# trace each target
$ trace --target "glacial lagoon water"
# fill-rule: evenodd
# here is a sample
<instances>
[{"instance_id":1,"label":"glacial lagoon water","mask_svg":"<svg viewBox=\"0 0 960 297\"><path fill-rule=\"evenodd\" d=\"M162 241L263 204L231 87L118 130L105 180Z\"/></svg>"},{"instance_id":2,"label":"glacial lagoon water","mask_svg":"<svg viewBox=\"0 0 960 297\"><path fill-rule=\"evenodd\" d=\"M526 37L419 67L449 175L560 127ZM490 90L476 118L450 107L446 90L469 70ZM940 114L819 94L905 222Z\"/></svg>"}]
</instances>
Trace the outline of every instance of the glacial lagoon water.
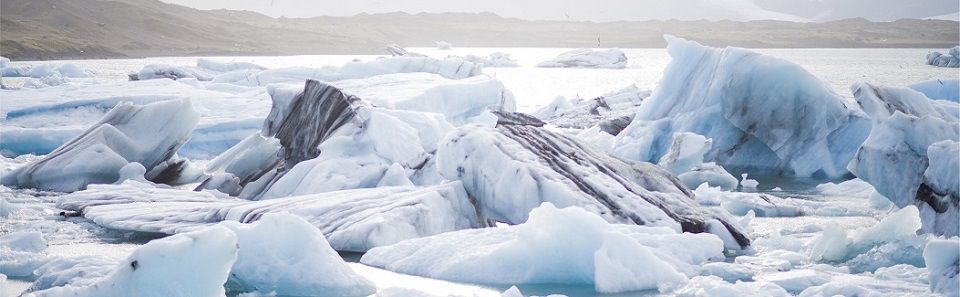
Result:
<instances>
[{"instance_id":1,"label":"glacial lagoon water","mask_svg":"<svg viewBox=\"0 0 960 297\"><path fill-rule=\"evenodd\" d=\"M472 54L484 55L494 52L511 53L521 66L516 68L486 68L484 72L501 80L515 96L520 111L530 112L549 103L557 96L592 98L634 84L643 89L654 89L670 59L664 49L624 49L630 61L626 70L534 68L535 63L548 60L569 49L551 48L455 48L451 50L439 50L431 48L411 48L407 50L435 57ZM886 85L903 86L928 79L960 77L957 69L926 66L923 58L928 51L939 49L755 49L760 52L795 62L822 79L838 93L852 99L848 86L855 82L864 81ZM0 193L17 210L0 221L0 234L16 231L40 231L51 244L48 254L65 256L80 255L103 255L120 258L154 236L108 230L81 218L62 219L54 205L59 194L3 189ZM436 295L498 296L506 287L454 283L390 272L353 262L350 266L382 288L395 287L411 288ZM853 228L871 225L878 220L878 211L866 211L859 215L807 216L787 218L758 218L753 221L753 235L762 237L783 229L799 230L822 228L828 225L838 225ZM159 57L140 59L83 60L67 61L95 71L97 78L71 79L74 83L90 84L127 79L127 75L148 64L161 63L180 65L194 65L198 57ZM825 202L826 207L854 207L865 202L849 197L822 195L813 189L821 181L799 180L760 177L760 190L779 196ZM339 65L355 59L368 60L378 56L368 55L311 55L306 56L258 57L205 57L219 61L247 61L271 68L296 66L313 67ZM529 285L519 287L527 294L544 295L557 293L572 296L598 296L589 286ZM11 278L3 289L15 297L29 286L29 281ZM18 166L24 161L3 158L1 173ZM25 78L4 78L5 83L12 86L21 85ZM614 296L656 295L656 292L633 292ZM12 65L31 65L51 62L26 62L12 62ZM348 261L357 262L359 255L344 255ZM925 288L923 283L910 284ZM777 186L783 191L773 191ZM797 240L809 239L801 236Z\"/></svg>"}]
</instances>

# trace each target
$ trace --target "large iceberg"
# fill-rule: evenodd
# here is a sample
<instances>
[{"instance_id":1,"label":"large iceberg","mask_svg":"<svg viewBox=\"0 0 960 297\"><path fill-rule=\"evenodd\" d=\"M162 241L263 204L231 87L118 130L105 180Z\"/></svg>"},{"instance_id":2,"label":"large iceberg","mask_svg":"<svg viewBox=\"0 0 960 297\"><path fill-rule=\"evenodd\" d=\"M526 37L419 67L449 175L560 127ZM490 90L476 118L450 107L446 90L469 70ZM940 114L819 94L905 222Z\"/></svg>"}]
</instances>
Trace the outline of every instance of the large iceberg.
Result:
<instances>
[{"instance_id":1,"label":"large iceberg","mask_svg":"<svg viewBox=\"0 0 960 297\"><path fill-rule=\"evenodd\" d=\"M361 257L361 263L398 272L448 280L488 284L586 284L594 286L596 291L607 293L655 289L667 290L682 285L688 278L698 273L700 264L710 259L723 259L723 242L714 235L682 233L667 228L611 224L592 212L575 207L559 209L548 202L529 213L529 219L521 225L460 231L404 241L394 245L372 249Z\"/></svg>"},{"instance_id":2,"label":"large iceberg","mask_svg":"<svg viewBox=\"0 0 960 297\"><path fill-rule=\"evenodd\" d=\"M627 56L622 50L616 49L599 50L585 49L578 49L562 53L552 60L539 63L536 67L557 68L598 68L621 69L625 68L627 64Z\"/></svg>"},{"instance_id":3,"label":"large iceberg","mask_svg":"<svg viewBox=\"0 0 960 297\"><path fill-rule=\"evenodd\" d=\"M668 51L673 59L665 71L661 82L650 97L644 101L632 123L618 135L613 148L615 154L629 159L654 162L668 152L674 132L692 132L713 139L713 145L705 160L715 162L728 170L807 177L838 177L847 174L846 165L869 132L870 121L856 106L832 90L824 83L796 64L777 58L734 47L718 49L667 35Z\"/></svg>"},{"instance_id":4,"label":"large iceberg","mask_svg":"<svg viewBox=\"0 0 960 297\"><path fill-rule=\"evenodd\" d=\"M909 87L922 93L928 98L933 99L956 101L960 101L960 79L935 79L931 80L923 81L909 86Z\"/></svg>"},{"instance_id":5,"label":"large iceberg","mask_svg":"<svg viewBox=\"0 0 960 297\"><path fill-rule=\"evenodd\" d=\"M926 57L928 66L929 65L941 67L950 67L955 68L960 67L960 45L952 48L946 53L936 51L928 53Z\"/></svg>"},{"instance_id":6,"label":"large iceberg","mask_svg":"<svg viewBox=\"0 0 960 297\"><path fill-rule=\"evenodd\" d=\"M96 223L113 229L172 234L191 231L223 221L236 221L247 223L259 220L266 213L289 213L302 217L321 230L335 250L364 252L373 247L392 244L403 240L469 228L485 226L486 222L481 219L459 182L451 182L429 187L388 187L348 190L259 201L248 201L232 198L220 198L208 192L194 192L182 190L157 188L134 182L128 182L121 185L96 185L87 190L65 195L58 204L59 208L79 212Z\"/></svg>"},{"instance_id":7,"label":"large iceberg","mask_svg":"<svg viewBox=\"0 0 960 297\"><path fill-rule=\"evenodd\" d=\"M624 161L597 150L573 138L538 127L506 122L501 119L496 128L480 126L464 126L448 135L437 150L437 167L441 175L448 179L462 181L468 193L477 200L481 212L489 219L514 224L524 223L530 211L544 202L550 202L560 207L577 206L599 215L610 222L654 226L665 226L677 231L694 232L709 232L717 234L733 249L748 245L750 240L731 223L719 216L699 207L688 190L677 179L661 168L649 163Z\"/></svg>"},{"instance_id":8,"label":"large iceberg","mask_svg":"<svg viewBox=\"0 0 960 297\"><path fill-rule=\"evenodd\" d=\"M870 114L874 122L870 135L860 147L855 157L849 164L849 170L858 177L874 186L877 192L888 198L899 207L914 205L919 207L924 226L922 231L945 235L957 236L960 198L957 193L958 183L956 179L958 163L957 151L960 144L960 120L960 103L942 100L930 100L921 93L908 88L875 86L865 83L857 83L852 86L853 92L864 111Z\"/></svg>"},{"instance_id":9,"label":"large iceberg","mask_svg":"<svg viewBox=\"0 0 960 297\"><path fill-rule=\"evenodd\" d=\"M55 64L53 63L48 63L46 64L42 64L31 67L26 74L32 78L41 78L53 76L79 78L86 78L96 76L93 72L76 64L70 63Z\"/></svg>"},{"instance_id":10,"label":"large iceberg","mask_svg":"<svg viewBox=\"0 0 960 297\"><path fill-rule=\"evenodd\" d=\"M182 99L159 102L140 106L127 103L117 105L98 122L81 134L61 146L41 159L6 174L2 177L2 185L69 192L85 189L87 185L94 183L114 183L120 176L120 169L130 163L139 163L148 170L148 178L158 177L166 163L188 139L199 118L199 114L194 110L190 100Z\"/></svg>"}]
</instances>

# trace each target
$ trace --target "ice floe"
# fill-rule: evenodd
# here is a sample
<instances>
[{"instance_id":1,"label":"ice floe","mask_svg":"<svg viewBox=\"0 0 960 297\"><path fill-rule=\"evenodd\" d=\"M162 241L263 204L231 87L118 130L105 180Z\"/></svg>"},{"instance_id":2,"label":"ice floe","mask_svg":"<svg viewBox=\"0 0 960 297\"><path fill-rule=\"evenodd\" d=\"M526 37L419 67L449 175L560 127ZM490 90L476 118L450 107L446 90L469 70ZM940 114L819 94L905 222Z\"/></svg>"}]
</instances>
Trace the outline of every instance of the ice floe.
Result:
<instances>
[{"instance_id":1,"label":"ice floe","mask_svg":"<svg viewBox=\"0 0 960 297\"><path fill-rule=\"evenodd\" d=\"M594 213L575 207L559 209L547 202L529 213L529 221L515 226L458 231L406 241L393 245L371 249L361 259L362 263L398 272L450 280L489 284L533 284L556 283L593 285L597 291L606 293L656 289L666 290L683 284L698 271L697 266L708 260L722 257L723 242L714 235L679 233L668 228L610 224Z\"/></svg>"},{"instance_id":2,"label":"ice floe","mask_svg":"<svg viewBox=\"0 0 960 297\"><path fill-rule=\"evenodd\" d=\"M213 80L214 76L205 70L197 67L185 66L178 66L166 64L152 64L144 66L139 72L129 75L130 80L145 80L165 78L174 80L183 79L195 79L199 81L209 81Z\"/></svg>"},{"instance_id":3,"label":"ice floe","mask_svg":"<svg viewBox=\"0 0 960 297\"><path fill-rule=\"evenodd\" d=\"M597 50L589 49L578 49L562 53L552 60L542 62L536 65L537 67L556 68L598 68L621 69L625 68L627 64L627 57L623 51L618 49Z\"/></svg>"},{"instance_id":4,"label":"ice floe","mask_svg":"<svg viewBox=\"0 0 960 297\"><path fill-rule=\"evenodd\" d=\"M482 65L455 58L438 59L408 55L383 58L365 62L360 61L350 62L340 67L309 68L305 67L282 68L253 72L233 72L218 76L212 81L216 83L229 83L244 86L265 86L269 84L300 82L309 79L324 81L333 81L363 78L386 74L419 72L432 73L451 79L460 79L480 75L482 70Z\"/></svg>"},{"instance_id":5,"label":"ice floe","mask_svg":"<svg viewBox=\"0 0 960 297\"><path fill-rule=\"evenodd\" d=\"M13 277L23 277L32 276L33 270L46 263L48 258L44 251L47 249L47 243L39 232L30 232L20 231L0 235L0 274Z\"/></svg>"},{"instance_id":6,"label":"ice floe","mask_svg":"<svg viewBox=\"0 0 960 297\"><path fill-rule=\"evenodd\" d=\"M259 220L266 213L288 212L302 217L321 230L334 249L341 251L365 251L373 247L392 244L403 240L485 225L458 181L427 187L390 187L348 190L301 196L279 198L261 201L247 201L234 198L219 197L211 193L159 188L134 182L119 185L99 185L63 197L57 206L63 209L77 211L98 224L114 229L172 234L192 231L222 221L236 221L247 223Z\"/></svg>"},{"instance_id":7,"label":"ice floe","mask_svg":"<svg viewBox=\"0 0 960 297\"><path fill-rule=\"evenodd\" d=\"M929 274L929 283L931 291L943 294L947 296L955 296L960 295L960 268L960 238L954 237L949 239L936 239L929 242L924 249L923 254L923 258Z\"/></svg>"},{"instance_id":8,"label":"ice floe","mask_svg":"<svg viewBox=\"0 0 960 297\"><path fill-rule=\"evenodd\" d=\"M712 162L704 163L705 154L712 148L712 140L697 134L686 132L680 132L674 134L670 150L660 158L658 164L673 174L688 188L696 188L704 183L713 186L717 186L727 190L734 190L739 184L736 178L724 169Z\"/></svg>"},{"instance_id":9,"label":"ice floe","mask_svg":"<svg viewBox=\"0 0 960 297\"><path fill-rule=\"evenodd\" d=\"M856 106L832 90L824 83L796 64L777 58L738 48L716 49L667 35L669 53L672 58L659 85L640 107L635 119L628 127L618 134L613 149L617 155L634 160L656 161L668 151L674 132L692 132L713 139L713 144L705 159L716 163L731 171L807 177L839 177L847 174L846 165L853 156L857 146L869 133L870 121Z\"/></svg>"},{"instance_id":10,"label":"ice floe","mask_svg":"<svg viewBox=\"0 0 960 297\"><path fill-rule=\"evenodd\" d=\"M485 56L481 56L470 54L461 57L459 56L452 56L456 58L460 58L466 61L474 63L483 65L485 67L499 68L510 67L517 67L519 66L516 60L512 58L511 54L499 52L494 52Z\"/></svg>"}]
</instances>

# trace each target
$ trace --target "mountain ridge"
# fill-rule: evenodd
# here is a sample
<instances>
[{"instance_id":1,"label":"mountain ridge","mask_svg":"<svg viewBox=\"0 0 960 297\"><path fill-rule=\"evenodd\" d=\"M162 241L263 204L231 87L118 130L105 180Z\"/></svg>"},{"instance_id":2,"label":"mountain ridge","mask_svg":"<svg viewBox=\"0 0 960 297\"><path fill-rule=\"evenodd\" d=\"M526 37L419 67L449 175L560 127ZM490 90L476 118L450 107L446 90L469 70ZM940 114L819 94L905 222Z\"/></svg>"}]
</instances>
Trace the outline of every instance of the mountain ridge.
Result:
<instances>
[{"instance_id":1,"label":"mountain ridge","mask_svg":"<svg viewBox=\"0 0 960 297\"><path fill-rule=\"evenodd\" d=\"M907 47L946 48L960 43L960 22L938 20L903 20L879 23L856 19L817 23L798 23L779 21L630 21L608 22L568 21L532 21L500 17L491 13L409 13L364 14L346 17L274 18L254 12L227 10L200 10L153 0L4 0L0 5L0 55L16 60L31 60L140 57L156 56L346 54L380 54L386 44L395 43L405 46L433 46L434 41L445 40L457 46L482 47L596 47L598 35L605 47L664 47L663 33L697 40L707 45L722 46L793 48L826 47Z\"/></svg>"}]
</instances>

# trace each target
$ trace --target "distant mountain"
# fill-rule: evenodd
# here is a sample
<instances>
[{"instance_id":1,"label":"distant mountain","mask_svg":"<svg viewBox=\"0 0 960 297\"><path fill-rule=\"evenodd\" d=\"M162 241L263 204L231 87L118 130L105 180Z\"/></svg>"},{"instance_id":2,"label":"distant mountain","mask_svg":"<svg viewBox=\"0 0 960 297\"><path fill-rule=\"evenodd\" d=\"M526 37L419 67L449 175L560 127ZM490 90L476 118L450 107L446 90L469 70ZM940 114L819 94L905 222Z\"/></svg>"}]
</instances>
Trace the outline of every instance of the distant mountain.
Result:
<instances>
[{"instance_id":1,"label":"distant mountain","mask_svg":"<svg viewBox=\"0 0 960 297\"><path fill-rule=\"evenodd\" d=\"M489 13L421 13L412 15L405 13L363 14L349 17L275 18L252 12L223 10L199 10L153 0L3 0L0 4L0 54L16 60L197 55L271 55L357 53L382 53L385 45L395 43L405 46L433 46L436 40L446 40L458 46L515 47L595 47L599 36L603 47L664 47L663 34L667 33L696 40L714 46L771 47L916 47L945 48L957 45L960 37L958 22L934 20L903 20L885 23L873 23L861 18L821 23L800 23L777 21L663 21L617 22L530 21L502 17Z\"/></svg>"},{"instance_id":2,"label":"distant mountain","mask_svg":"<svg viewBox=\"0 0 960 297\"><path fill-rule=\"evenodd\" d=\"M863 18L873 21L892 21L909 18L916 19L938 18L945 15L956 14L960 9L960 1L954 0L832 0L750 0L755 2L760 9L793 15L814 21L832 21L851 18Z\"/></svg>"}]
</instances>

